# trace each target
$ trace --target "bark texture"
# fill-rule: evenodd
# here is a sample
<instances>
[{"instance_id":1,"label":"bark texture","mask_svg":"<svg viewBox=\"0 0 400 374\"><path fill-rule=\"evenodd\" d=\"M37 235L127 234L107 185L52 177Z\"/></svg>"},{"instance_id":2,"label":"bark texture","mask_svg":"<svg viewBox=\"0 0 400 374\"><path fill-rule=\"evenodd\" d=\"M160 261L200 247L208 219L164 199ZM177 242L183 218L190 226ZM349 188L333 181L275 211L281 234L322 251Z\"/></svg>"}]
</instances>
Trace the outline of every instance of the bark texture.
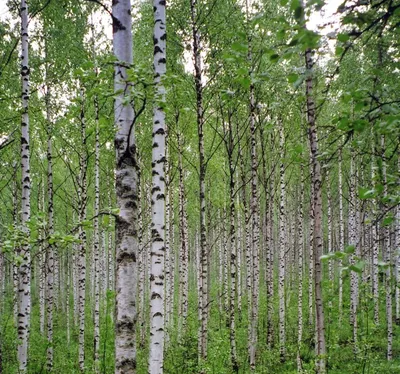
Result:
<instances>
[{"instance_id":1,"label":"bark texture","mask_svg":"<svg viewBox=\"0 0 400 374\"><path fill-rule=\"evenodd\" d=\"M115 323L116 327L115 346L116 359L115 364L115 374L133 374L136 370L136 351L135 334L137 317L136 312L136 290L137 272L136 265L138 246L136 225L138 204L137 197L137 159L134 132L134 111L132 101L132 84L129 80L127 70L133 63L132 27L131 4L130 0L113 1L112 13L113 17L113 42L114 54L116 59L114 81L114 90L116 94L114 105L115 126L117 130L115 138L116 160L116 198L119 211L116 218L116 236L115 240L116 254L116 304Z\"/></svg>"}]
</instances>

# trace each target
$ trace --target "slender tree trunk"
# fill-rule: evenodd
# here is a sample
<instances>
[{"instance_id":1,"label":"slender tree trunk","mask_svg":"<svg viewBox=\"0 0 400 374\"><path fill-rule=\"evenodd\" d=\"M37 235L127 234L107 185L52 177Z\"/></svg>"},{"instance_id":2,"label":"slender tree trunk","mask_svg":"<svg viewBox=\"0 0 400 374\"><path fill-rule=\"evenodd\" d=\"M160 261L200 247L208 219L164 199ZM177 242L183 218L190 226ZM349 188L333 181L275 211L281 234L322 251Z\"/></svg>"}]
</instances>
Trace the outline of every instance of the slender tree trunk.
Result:
<instances>
[{"instance_id":1,"label":"slender tree trunk","mask_svg":"<svg viewBox=\"0 0 400 374\"><path fill-rule=\"evenodd\" d=\"M391 277L391 254L390 237L390 233L389 226L386 226L384 230L384 248L383 252L385 261L388 265L386 269L385 285L386 293L386 309L387 331L387 359L392 361L393 357L393 333L392 318L393 320L392 311L392 300ZM387 176L387 168L385 152L385 138L383 134L381 138L382 160L382 174L384 189L384 195L385 199L388 195Z\"/></svg>"},{"instance_id":2,"label":"slender tree trunk","mask_svg":"<svg viewBox=\"0 0 400 374\"><path fill-rule=\"evenodd\" d=\"M30 234L28 223L30 216L30 192L31 188L30 169L30 160L29 111L29 94L30 74L28 54L29 45L28 36L28 8L26 0L21 0L20 14L21 18L21 74L22 96L21 141L21 160L22 196L21 209L22 213L21 218L22 229L27 239ZM31 300L31 265L30 246L27 240L22 246L19 253L23 260L21 264L18 268L18 300L19 304L18 313L18 353L19 371L24 374L27 370L28 354L28 347L30 328Z\"/></svg>"},{"instance_id":3,"label":"slender tree trunk","mask_svg":"<svg viewBox=\"0 0 400 374\"><path fill-rule=\"evenodd\" d=\"M69 349L70 341L70 292L70 288L71 284L70 275L71 270L70 267L70 260L69 253L67 250L66 257L66 270L67 274L66 279L66 319L67 339L67 343Z\"/></svg>"},{"instance_id":4,"label":"slender tree trunk","mask_svg":"<svg viewBox=\"0 0 400 374\"><path fill-rule=\"evenodd\" d=\"M180 241L179 266L179 336L181 337L186 331L188 308L188 244L185 209L185 196L184 175L182 159L182 147L181 140L178 136L178 158L179 180L179 219Z\"/></svg>"},{"instance_id":5,"label":"slender tree trunk","mask_svg":"<svg viewBox=\"0 0 400 374\"><path fill-rule=\"evenodd\" d=\"M330 182L330 173L329 169L327 169L326 174L327 196L327 215L328 237L328 253L332 255L333 249L333 240L332 236L333 232L332 205L331 191ZM333 297L332 293L333 283L333 262L329 260L329 270L330 292L331 297ZM331 300L330 303L330 309L332 305L332 304Z\"/></svg>"},{"instance_id":6,"label":"slender tree trunk","mask_svg":"<svg viewBox=\"0 0 400 374\"><path fill-rule=\"evenodd\" d=\"M114 2L112 7L113 23L113 46L116 59L115 68L114 88L116 95L114 104L115 126L117 130L115 138L115 146L117 155L116 164L116 185L117 205L119 212L116 218L116 301L115 370L115 374L134 374L136 370L136 345L135 341L136 319L136 294L135 290L137 278L137 272L136 265L138 249L137 234L137 211L138 207L137 190L137 164L134 122L134 111L130 96L132 91L132 84L129 80L127 68L131 67L133 60L131 5L130 0L120 0ZM128 97L128 103L124 103Z\"/></svg>"},{"instance_id":7,"label":"slender tree trunk","mask_svg":"<svg viewBox=\"0 0 400 374\"><path fill-rule=\"evenodd\" d=\"M95 134L95 191L94 214L95 215L94 222L93 244L94 258L94 270L95 274L94 283L95 287L94 314L94 360L95 372L99 374L100 366L99 352L100 346L100 267L99 252L100 244L99 223L100 201L100 141L99 118L97 97L95 97Z\"/></svg>"},{"instance_id":8,"label":"slender tree trunk","mask_svg":"<svg viewBox=\"0 0 400 374\"><path fill-rule=\"evenodd\" d=\"M55 246L49 241L47 252L47 264L46 268L47 284L47 342L48 346L47 351L47 371L51 372L53 368L53 324L54 288L54 258ZM47 121L48 125L47 132L48 130L47 147L47 161L48 165L47 176L47 189L48 205L47 209L48 229L48 235L51 236L54 232L54 219L53 196L52 154L52 144L53 128L50 110L50 84L47 82L46 103Z\"/></svg>"},{"instance_id":9,"label":"slender tree trunk","mask_svg":"<svg viewBox=\"0 0 400 374\"><path fill-rule=\"evenodd\" d=\"M304 167L301 163L300 186L299 206L298 217L298 279L298 340L297 363L297 371L302 372L301 350L303 334L303 252L304 248L303 237L303 221L304 213L303 209L304 193Z\"/></svg>"},{"instance_id":10,"label":"slender tree trunk","mask_svg":"<svg viewBox=\"0 0 400 374\"><path fill-rule=\"evenodd\" d=\"M319 160L317 130L315 119L315 104L313 96L313 82L312 71L313 67L312 52L309 48L305 53L305 59L307 74L306 85L307 117L309 129L308 129L311 154L312 172L312 182L314 195L314 199L313 203L315 223L314 232L314 280L315 294L316 316L316 333L317 337L316 348L316 369L318 374L322 374L326 372L326 355L325 332L324 315L322 293L322 266L320 258L322 254L323 241L322 218L322 199L321 176L321 168Z\"/></svg>"},{"instance_id":11,"label":"slender tree trunk","mask_svg":"<svg viewBox=\"0 0 400 374\"><path fill-rule=\"evenodd\" d=\"M79 367L81 372L85 372L85 312L86 290L86 233L85 228L79 225L79 275L78 298L79 328ZM83 89L81 89L81 111L80 115L81 147L79 165L80 169L79 182L79 188L80 196L78 196L78 201L79 219L80 223L86 220L87 185L87 147L86 122L84 110L84 102Z\"/></svg>"},{"instance_id":12,"label":"slender tree trunk","mask_svg":"<svg viewBox=\"0 0 400 374\"><path fill-rule=\"evenodd\" d=\"M258 160L257 155L256 132L256 119L255 88L253 82L249 89L249 110L250 132L251 156L251 192L250 207L251 215L252 237L251 249L252 263L252 272L253 270L251 293L251 317L249 323L249 354L250 368L253 372L256 367L257 326L258 322L258 305L259 283L259 247L260 239L258 197L257 174ZM250 78L252 74L252 69L251 65L253 60L251 42L251 36L249 33L248 38L248 59L250 66L249 72ZM247 11L247 18L249 21L248 4L246 1Z\"/></svg>"},{"instance_id":13,"label":"slender tree trunk","mask_svg":"<svg viewBox=\"0 0 400 374\"><path fill-rule=\"evenodd\" d=\"M338 177L339 199L339 251L342 252L344 251L344 229L343 206L343 186L342 163L342 151L340 148L339 152L338 169ZM343 301L343 288L342 265L342 260L339 260L339 294L338 298L339 320L340 325L342 321Z\"/></svg>"},{"instance_id":14,"label":"slender tree trunk","mask_svg":"<svg viewBox=\"0 0 400 374\"><path fill-rule=\"evenodd\" d=\"M395 303L396 307L395 308L395 320L397 325L400 325L400 251L400 204L397 207L396 213L395 236L395 243L396 255L394 259L395 263ZM399 151L398 156L398 170L399 178L398 183L400 186L400 153Z\"/></svg>"},{"instance_id":15,"label":"slender tree trunk","mask_svg":"<svg viewBox=\"0 0 400 374\"><path fill-rule=\"evenodd\" d=\"M350 160L350 173L349 196L349 240L350 244L354 246L355 249L358 245L356 235L357 228L356 227L356 211L355 204L356 206L355 187L356 179L354 167L354 152L352 149ZM353 328L353 337L354 351L356 355L358 351L357 336L358 319L357 316L358 288L358 275L356 272L352 271L350 275L350 323ZM350 257L350 261L351 265L355 265L355 259L356 255L352 254Z\"/></svg>"},{"instance_id":16,"label":"slender tree trunk","mask_svg":"<svg viewBox=\"0 0 400 374\"><path fill-rule=\"evenodd\" d=\"M279 305L279 336L280 358L281 363L285 361L286 349L286 342L285 319L286 314L285 295L285 258L287 245L286 240L285 223L286 225L285 208L285 169L283 161L284 153L284 145L285 139L284 135L283 124L281 123L279 127L280 147L280 153L281 157L280 164L280 193L279 216L279 245L280 243L279 252L279 285L278 289Z\"/></svg>"},{"instance_id":17,"label":"slender tree trunk","mask_svg":"<svg viewBox=\"0 0 400 374\"><path fill-rule=\"evenodd\" d=\"M114 278L115 273L114 258L115 250L114 252L113 234L114 226L115 226L112 221L112 218L110 218L110 223L108 229L107 250L108 248L108 285L107 289L109 290L113 290L115 289ZM108 194L108 204L111 209L112 205L111 190ZM114 185L114 179L111 180L113 180L113 184L111 185ZM111 313L112 317L115 314Z\"/></svg>"},{"instance_id":18,"label":"slender tree trunk","mask_svg":"<svg viewBox=\"0 0 400 374\"><path fill-rule=\"evenodd\" d=\"M149 374L163 374L164 333L165 329L164 320L164 267L165 245L164 237L165 235L165 179L164 174L165 158L166 154L165 145L166 135L165 112L163 108L165 103L165 89L163 83L163 79L166 73L166 25L165 2L157 0L154 0L154 33L153 37L154 45L154 79L156 94L156 100L153 117L152 175L152 236L150 286L150 339Z\"/></svg>"},{"instance_id":19,"label":"slender tree trunk","mask_svg":"<svg viewBox=\"0 0 400 374\"><path fill-rule=\"evenodd\" d=\"M269 184L269 196L270 200L268 214L269 220L267 229L268 231L268 242L267 244L269 252L268 257L269 258L268 263L269 264L267 274L268 279L267 284L267 346L271 348L273 344L274 327L273 320L273 308L274 286L274 249L273 245L274 225L274 214L273 210L274 204L274 182L275 184L274 170L271 174L271 180ZM273 147L273 138L271 138L271 147Z\"/></svg>"},{"instance_id":20,"label":"slender tree trunk","mask_svg":"<svg viewBox=\"0 0 400 374\"><path fill-rule=\"evenodd\" d=\"M205 188L206 166L204 148L204 121L203 98L202 73L201 50L201 43L200 32L198 22L198 5L197 0L190 0L191 11L193 52L194 61L195 77L196 103L197 124L198 140L199 162L199 190L200 212L200 245L201 297L200 306L201 316L199 334L199 346L198 357L200 362L207 359L207 337L208 311L208 253L206 231L206 211Z\"/></svg>"},{"instance_id":21,"label":"slender tree trunk","mask_svg":"<svg viewBox=\"0 0 400 374\"><path fill-rule=\"evenodd\" d=\"M169 340L169 330L171 326L171 299L173 298L173 294L171 294L171 248L171 237L170 233L172 212L171 199L172 194L171 191L170 166L169 159L169 148L167 142L166 147L165 174L165 184L166 188L165 203L165 268L165 287L164 291L165 295L164 309L165 321L165 340L167 344ZM168 131L166 134L168 141Z\"/></svg>"},{"instance_id":22,"label":"slender tree trunk","mask_svg":"<svg viewBox=\"0 0 400 374\"><path fill-rule=\"evenodd\" d=\"M308 323L311 330L313 328L314 320L314 306L315 308L314 299L314 265L315 249L314 234L315 222L314 199L314 190L313 181L311 181L310 196L310 202L309 225L309 268L308 291ZM310 175L313 176L313 167L310 163ZM310 151L310 159L312 157Z\"/></svg>"},{"instance_id":23,"label":"slender tree trunk","mask_svg":"<svg viewBox=\"0 0 400 374\"><path fill-rule=\"evenodd\" d=\"M44 229L40 230L40 235L42 242L40 245L39 264L39 309L40 331L42 335L44 335L45 321L45 306L46 284L45 286L46 276L45 268L46 260L46 245L45 240L46 234ZM45 201L44 203L45 189L44 182L43 182L41 190L42 191L41 196L38 197L38 205L40 201L39 209L42 213L45 209Z\"/></svg>"},{"instance_id":24,"label":"slender tree trunk","mask_svg":"<svg viewBox=\"0 0 400 374\"><path fill-rule=\"evenodd\" d=\"M242 225L241 227L242 222L240 209L239 193L237 196L237 217L236 225L237 229L236 248L237 270L237 304L239 319L241 322L242 314L242 255L243 251L242 250L243 246L242 235ZM238 175L237 178L238 181Z\"/></svg>"},{"instance_id":25,"label":"slender tree trunk","mask_svg":"<svg viewBox=\"0 0 400 374\"><path fill-rule=\"evenodd\" d=\"M233 131L231 122L229 120L229 131L227 135L227 148L229 167L229 198L230 196L229 207L230 224L229 235L230 259L230 285L229 308L229 321L230 343L231 363L233 372L238 373L239 371L236 348L235 304L237 289L237 285L236 281L237 277L237 268L236 264L237 260L236 235L235 224L235 169L233 157L234 146Z\"/></svg>"},{"instance_id":26,"label":"slender tree trunk","mask_svg":"<svg viewBox=\"0 0 400 374\"><path fill-rule=\"evenodd\" d=\"M14 321L17 326L18 323L19 298L18 287L19 289L18 270L18 266L14 258L13 261L12 267L13 293L13 311ZM13 163L13 181L12 185L13 203L13 225L16 230L18 222L18 196L17 173L17 163L15 160ZM44 314L45 316L44 307L44 280L42 277L43 297L41 307L41 315L42 319L40 321L41 325L41 332L44 333ZM45 260L43 246L41 246L42 254L42 267ZM17 254L19 250L18 248L14 248L14 252ZM44 273L44 266L42 269L42 273ZM44 194L41 195L44 196Z\"/></svg>"},{"instance_id":27,"label":"slender tree trunk","mask_svg":"<svg viewBox=\"0 0 400 374\"><path fill-rule=\"evenodd\" d=\"M225 318L229 310L229 280L228 275L229 271L228 252L228 243L229 239L227 233L227 229L226 225L227 217L226 208L224 207L222 215L223 215L222 222L222 260L223 276L222 293L222 297L224 306L223 311L223 317Z\"/></svg>"}]
</instances>

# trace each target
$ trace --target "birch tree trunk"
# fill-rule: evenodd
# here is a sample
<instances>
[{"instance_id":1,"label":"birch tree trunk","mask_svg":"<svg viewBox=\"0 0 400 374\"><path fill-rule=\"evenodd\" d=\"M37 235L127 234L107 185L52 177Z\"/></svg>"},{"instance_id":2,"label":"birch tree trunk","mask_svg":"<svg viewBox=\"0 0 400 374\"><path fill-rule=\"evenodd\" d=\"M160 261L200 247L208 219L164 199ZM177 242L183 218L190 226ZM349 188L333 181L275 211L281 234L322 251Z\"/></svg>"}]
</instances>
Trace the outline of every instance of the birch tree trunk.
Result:
<instances>
[{"instance_id":1,"label":"birch tree trunk","mask_svg":"<svg viewBox=\"0 0 400 374\"><path fill-rule=\"evenodd\" d=\"M249 110L250 132L251 174L251 195L250 204L252 232L251 254L252 258L252 274L251 301L251 314L249 324L249 354L250 368L253 372L256 367L257 326L258 320L258 305L259 283L259 245L260 241L258 197L257 174L258 161L257 156L256 131L256 117L255 94L255 88L252 82L249 88ZM249 72L250 78L252 74L252 55L251 36L248 32L248 50ZM246 1L247 23L249 20L249 7L251 7L251 2Z\"/></svg>"},{"instance_id":2,"label":"birch tree trunk","mask_svg":"<svg viewBox=\"0 0 400 374\"><path fill-rule=\"evenodd\" d=\"M303 238L303 221L304 213L303 209L304 193L304 167L302 163L300 166L300 184L299 208L298 215L298 280L298 340L297 363L297 371L300 372L302 371L302 367L301 354L300 356L302 342L303 330L303 251L304 247Z\"/></svg>"},{"instance_id":3,"label":"birch tree trunk","mask_svg":"<svg viewBox=\"0 0 400 374\"><path fill-rule=\"evenodd\" d=\"M164 322L164 267L165 245L164 237L165 235L165 179L164 175L165 159L165 136L166 130L164 104L165 106L165 90L163 82L166 72L166 24L165 1L154 0L154 33L153 37L154 45L154 81L156 93L155 96L156 100L153 115L152 173L152 236L150 286L150 344L149 367L149 374L163 374L164 333L165 329Z\"/></svg>"},{"instance_id":4,"label":"birch tree trunk","mask_svg":"<svg viewBox=\"0 0 400 374\"><path fill-rule=\"evenodd\" d=\"M185 209L185 196L184 175L182 159L182 147L181 140L178 136L178 151L179 187L179 219L180 241L179 266L179 331L178 331L180 338L186 331L188 308L188 244Z\"/></svg>"},{"instance_id":5,"label":"birch tree trunk","mask_svg":"<svg viewBox=\"0 0 400 374\"><path fill-rule=\"evenodd\" d=\"M350 172L349 195L349 243L354 246L355 249L358 245L356 235L356 211L355 207L356 203L355 190L355 183L354 156L354 152L352 149L350 160ZM353 328L353 339L354 349L355 355L358 351L357 344L357 321L358 323L357 316L358 288L358 275L355 271L351 271L350 278L350 323ZM353 266L355 263L355 254L350 255L350 262Z\"/></svg>"},{"instance_id":6,"label":"birch tree trunk","mask_svg":"<svg viewBox=\"0 0 400 374\"><path fill-rule=\"evenodd\" d=\"M385 262L388 264L386 268L385 286L386 292L386 309L387 331L387 359L392 361L393 357L393 345L392 306L392 300L391 277L391 254L390 237L390 233L389 226L386 226L384 230L384 244L383 248L384 258ZM382 174L384 189L384 196L386 199L388 195L387 176L387 162L385 154L385 138L383 134L381 138L382 162Z\"/></svg>"},{"instance_id":7,"label":"birch tree trunk","mask_svg":"<svg viewBox=\"0 0 400 374\"><path fill-rule=\"evenodd\" d=\"M171 191L170 168L169 158L168 135L168 130L166 133L166 141L167 141L165 154L166 158L165 163L165 184L166 188L165 203L165 261L165 286L164 290L165 296L164 306L165 322L165 340L167 344L169 340L169 329L171 325L170 321L171 319L171 299L173 298L173 294L171 294L171 245L170 239L171 239L170 231L171 227L171 220L173 207L171 205L171 199L172 195Z\"/></svg>"},{"instance_id":8,"label":"birch tree trunk","mask_svg":"<svg viewBox=\"0 0 400 374\"><path fill-rule=\"evenodd\" d=\"M285 297L285 256L286 252L285 213L285 172L283 160L284 154L284 144L285 140L282 122L279 127L280 149L281 160L280 161L280 193L279 216L279 283L278 291L279 303L279 336L280 358L281 363L285 361L286 349L286 342L285 319L286 312Z\"/></svg>"},{"instance_id":9,"label":"birch tree trunk","mask_svg":"<svg viewBox=\"0 0 400 374\"><path fill-rule=\"evenodd\" d=\"M114 82L114 90L116 94L114 105L115 126L117 130L115 138L115 146L117 155L116 164L116 185L117 205L119 212L116 218L116 289L117 293L116 300L115 374L134 374L136 370L136 345L135 341L136 319L136 294L135 290L137 278L136 257L138 252L137 231L136 232L138 202L137 197L137 163L134 122L134 111L132 103L132 84L129 80L127 68L131 67L133 60L131 4L130 0L121 0L113 2L112 8L113 22L113 42L114 54L116 58Z\"/></svg>"},{"instance_id":10,"label":"birch tree trunk","mask_svg":"<svg viewBox=\"0 0 400 374\"><path fill-rule=\"evenodd\" d=\"M40 237L42 241L40 245L39 264L39 310L40 330L41 334L44 334L45 320L45 303L46 287L45 283L46 279L45 269L46 259L46 248L45 239L46 235L44 227L40 232ZM44 212L45 208L45 201L44 203L45 190L44 181L41 189L42 191L41 196L38 196L38 205L40 201L40 206L39 210Z\"/></svg>"},{"instance_id":11,"label":"birch tree trunk","mask_svg":"<svg viewBox=\"0 0 400 374\"><path fill-rule=\"evenodd\" d=\"M373 252L372 257L372 290L374 306L374 322L377 326L379 323L379 269L378 265L379 259L379 251L378 232L377 223L373 222L371 235L372 239L372 248ZM373 221L375 220L377 215L376 208L376 199L372 199L372 209ZM373 185L375 186L375 165L373 161L371 163L371 177Z\"/></svg>"},{"instance_id":12,"label":"birch tree trunk","mask_svg":"<svg viewBox=\"0 0 400 374\"><path fill-rule=\"evenodd\" d=\"M316 316L316 333L317 337L316 348L316 370L318 374L324 374L326 371L326 355L325 332L324 315L322 293L322 267L320 258L322 254L323 241L322 222L322 199L321 176L321 166L318 158L319 154L318 149L317 129L315 119L315 104L313 96L313 79L312 74L313 68L312 51L308 48L305 53L305 61L307 73L306 86L306 95L307 115L309 139L311 152L312 174L312 181L314 196L313 206L315 222L314 233L314 282L315 294Z\"/></svg>"},{"instance_id":13,"label":"birch tree trunk","mask_svg":"<svg viewBox=\"0 0 400 374\"><path fill-rule=\"evenodd\" d=\"M394 259L395 263L395 320L397 325L400 325L400 205L398 205L396 212L395 235L395 250L396 255ZM399 178L398 183L400 186L400 151L397 156L398 158L398 172Z\"/></svg>"},{"instance_id":14,"label":"birch tree trunk","mask_svg":"<svg viewBox=\"0 0 400 374\"><path fill-rule=\"evenodd\" d=\"M338 177L339 199L339 251L342 252L344 251L344 228L343 205L343 186L342 163L342 151L340 148L339 152L338 169ZM343 288L342 265L342 260L339 260L339 294L338 299L339 319L339 323L343 322L342 321L343 299Z\"/></svg>"},{"instance_id":15,"label":"birch tree trunk","mask_svg":"<svg viewBox=\"0 0 400 374\"><path fill-rule=\"evenodd\" d=\"M30 77L29 58L28 19L28 6L26 0L21 0L20 12L21 20L21 79L22 93L21 97L22 105L21 132L21 176L22 180L21 219L22 228L26 238L29 238L30 232L28 224L30 217L30 192L31 188L30 165L30 153L29 149L30 145L29 126L29 93ZM22 262L18 269L18 340L18 355L19 371L24 374L27 370L28 350L28 345L30 329L31 299L31 265L30 246L27 240L21 247L20 254L22 258Z\"/></svg>"},{"instance_id":16,"label":"birch tree trunk","mask_svg":"<svg viewBox=\"0 0 400 374\"><path fill-rule=\"evenodd\" d=\"M51 372L53 368L53 316L54 294L53 290L54 288L54 254L55 246L49 240L47 251L47 264L46 268L47 284L47 342L48 346L47 351L47 371ZM51 92L49 83L47 83L46 102L47 126L48 135L47 142L47 189L48 205L47 209L48 227L48 237L54 234L54 218L53 195L52 148L53 125L50 110L50 98Z\"/></svg>"},{"instance_id":17,"label":"birch tree trunk","mask_svg":"<svg viewBox=\"0 0 400 374\"><path fill-rule=\"evenodd\" d=\"M239 371L236 348L235 313L237 285L236 281L237 275L237 268L236 264L237 260L236 237L235 222L235 169L233 157L234 146L233 131L231 121L228 122L229 130L227 136L227 148L229 167L229 209L230 223L229 236L230 258L230 285L229 308L229 321L230 343L231 363L233 372L238 373Z\"/></svg>"},{"instance_id":18,"label":"birch tree trunk","mask_svg":"<svg viewBox=\"0 0 400 374\"><path fill-rule=\"evenodd\" d=\"M79 227L79 273L78 296L79 329L79 368L81 372L85 372L85 313L86 291L86 229L80 224ZM87 185L87 145L86 122L84 110L84 101L83 90L81 87L81 111L80 116L81 146L79 164L80 171L79 180L79 193L78 200L79 220L81 224L86 220Z\"/></svg>"},{"instance_id":19,"label":"birch tree trunk","mask_svg":"<svg viewBox=\"0 0 400 374\"><path fill-rule=\"evenodd\" d=\"M204 121L202 77L201 44L200 32L198 22L198 4L197 0L190 0L191 13L193 52L195 77L197 126L198 138L199 164L199 190L200 212L200 253L201 291L200 309L201 315L199 334L199 344L198 357L200 362L207 359L207 337L208 311L208 253L206 233L206 212L205 189L205 183L206 169L204 147Z\"/></svg>"},{"instance_id":20,"label":"birch tree trunk","mask_svg":"<svg viewBox=\"0 0 400 374\"><path fill-rule=\"evenodd\" d=\"M100 243L99 224L100 202L100 140L99 117L97 97L94 98L95 112L95 187L95 191L94 214L95 215L94 222L93 244L94 258L94 266L95 276L94 281L95 285L94 316L94 360L95 372L99 374L100 366L99 354L100 344L100 268L99 253Z\"/></svg>"}]
</instances>

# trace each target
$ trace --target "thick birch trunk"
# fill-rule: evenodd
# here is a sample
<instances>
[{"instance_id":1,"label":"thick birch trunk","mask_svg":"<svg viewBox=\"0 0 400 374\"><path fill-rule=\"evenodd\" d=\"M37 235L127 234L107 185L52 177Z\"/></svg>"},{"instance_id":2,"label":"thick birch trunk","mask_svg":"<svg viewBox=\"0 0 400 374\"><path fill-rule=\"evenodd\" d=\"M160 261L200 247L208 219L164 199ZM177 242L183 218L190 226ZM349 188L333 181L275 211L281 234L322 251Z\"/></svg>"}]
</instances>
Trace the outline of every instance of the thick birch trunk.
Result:
<instances>
[{"instance_id":1,"label":"thick birch trunk","mask_svg":"<svg viewBox=\"0 0 400 374\"><path fill-rule=\"evenodd\" d=\"M154 45L154 79L156 94L156 101L153 114L153 134L152 157L152 230L151 263L150 282L150 339L149 374L163 374L164 333L165 329L164 322L164 267L165 245L164 237L165 235L165 179L164 175L165 157L165 138L166 130L164 105L165 103L165 89L163 83L163 79L166 73L166 25L165 2L157 0L154 0L154 33L153 37Z\"/></svg>"},{"instance_id":2,"label":"thick birch trunk","mask_svg":"<svg viewBox=\"0 0 400 374\"><path fill-rule=\"evenodd\" d=\"M115 145L117 157L116 162L116 185L117 205L119 212L116 218L116 301L115 374L133 374L136 370L136 298L135 290L137 278L137 272L136 265L138 249L136 222L138 205L137 192L137 166L136 147L133 124L135 114L132 103L132 84L129 80L127 68L131 67L133 60L131 4L130 0L121 0L113 2L112 8L113 20L113 46L116 59L115 68L114 88L116 95L114 104L115 126L117 130L115 138ZM128 103L124 103L128 99Z\"/></svg>"}]
</instances>

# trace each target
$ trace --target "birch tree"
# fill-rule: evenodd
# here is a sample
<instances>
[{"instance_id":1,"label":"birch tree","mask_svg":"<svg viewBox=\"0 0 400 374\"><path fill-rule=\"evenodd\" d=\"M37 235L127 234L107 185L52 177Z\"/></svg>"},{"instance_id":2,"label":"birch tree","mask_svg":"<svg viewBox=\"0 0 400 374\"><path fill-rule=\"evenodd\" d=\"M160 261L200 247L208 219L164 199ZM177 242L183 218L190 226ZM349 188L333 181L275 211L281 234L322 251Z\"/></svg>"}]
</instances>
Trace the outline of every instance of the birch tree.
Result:
<instances>
[{"instance_id":1,"label":"birch tree","mask_svg":"<svg viewBox=\"0 0 400 374\"><path fill-rule=\"evenodd\" d=\"M166 135L165 114L164 110L165 100L165 91L163 80L166 73L166 24L165 3L158 0L154 0L154 33L153 37L154 45L154 82L156 90L156 101L153 114L153 132L152 161L152 245L151 249L150 300L150 342L149 373L154 374L159 374L163 372L164 334L165 329L164 320L164 267L165 245L164 237L165 235L165 180L164 173L166 146L165 141Z\"/></svg>"},{"instance_id":2,"label":"birch tree","mask_svg":"<svg viewBox=\"0 0 400 374\"><path fill-rule=\"evenodd\" d=\"M136 263L138 250L136 226L138 202L137 197L137 165L134 120L135 116L132 101L132 84L129 80L128 71L133 62L132 47L132 31L131 4L130 0L122 0L113 3L112 11L113 19L113 45L115 58L114 89L115 93L114 110L115 126L117 130L115 135L116 161L116 187L117 205L119 212L116 218L116 303L115 374L134 374L136 370L136 346L135 341L136 319L136 294L135 289L137 276Z\"/></svg>"},{"instance_id":3,"label":"birch tree","mask_svg":"<svg viewBox=\"0 0 400 374\"><path fill-rule=\"evenodd\" d=\"M29 115L30 76L29 57L28 20L28 6L26 0L21 0L20 8L21 24L21 82L22 88L21 101L22 107L21 130L21 169L22 187L21 210L21 223L25 236L29 237L30 232L28 224L31 212L30 207L30 194L31 186L30 163L30 138ZM30 328L31 306L31 293L30 289L31 285L30 246L27 240L19 250L22 261L18 268L18 353L19 371L24 374L27 370L28 354L28 345Z\"/></svg>"}]
</instances>

